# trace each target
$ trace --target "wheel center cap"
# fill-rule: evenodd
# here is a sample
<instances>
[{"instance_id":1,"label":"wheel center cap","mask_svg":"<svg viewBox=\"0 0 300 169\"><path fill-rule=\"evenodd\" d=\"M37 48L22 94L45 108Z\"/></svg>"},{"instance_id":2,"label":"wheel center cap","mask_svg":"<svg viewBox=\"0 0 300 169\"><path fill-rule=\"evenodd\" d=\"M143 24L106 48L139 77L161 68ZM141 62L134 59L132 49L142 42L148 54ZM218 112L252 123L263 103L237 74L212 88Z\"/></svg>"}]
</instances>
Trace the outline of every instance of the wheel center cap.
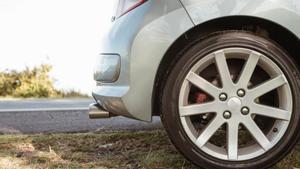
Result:
<instances>
[{"instance_id":1,"label":"wheel center cap","mask_svg":"<svg viewBox=\"0 0 300 169\"><path fill-rule=\"evenodd\" d=\"M237 112L235 113L239 112L242 106L242 103L240 99L236 97L233 97L229 99L227 103L227 104L229 111L233 112L231 113Z\"/></svg>"}]
</instances>

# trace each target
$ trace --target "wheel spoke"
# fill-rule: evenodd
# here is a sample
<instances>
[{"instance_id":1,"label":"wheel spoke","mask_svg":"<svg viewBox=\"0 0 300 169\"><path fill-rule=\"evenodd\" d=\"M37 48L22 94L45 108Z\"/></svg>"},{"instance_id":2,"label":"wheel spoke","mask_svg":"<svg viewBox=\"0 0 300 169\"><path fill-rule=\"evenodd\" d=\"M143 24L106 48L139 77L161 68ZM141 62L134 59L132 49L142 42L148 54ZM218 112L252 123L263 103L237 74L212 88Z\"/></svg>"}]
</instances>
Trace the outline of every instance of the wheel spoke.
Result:
<instances>
[{"instance_id":1,"label":"wheel spoke","mask_svg":"<svg viewBox=\"0 0 300 169\"><path fill-rule=\"evenodd\" d=\"M242 73L240 75L238 83L240 87L241 85L243 88L247 88L247 87L249 83L253 73L259 60L260 56L261 55L255 52L252 52L249 57L247 61L244 66Z\"/></svg>"},{"instance_id":2,"label":"wheel spoke","mask_svg":"<svg viewBox=\"0 0 300 169\"><path fill-rule=\"evenodd\" d=\"M276 77L267 81L262 84L258 86L253 89L249 90L249 95L253 98L251 99L256 99L256 98L265 94L283 85L287 83L287 81L284 75L280 75Z\"/></svg>"},{"instance_id":3,"label":"wheel spoke","mask_svg":"<svg viewBox=\"0 0 300 169\"><path fill-rule=\"evenodd\" d=\"M217 68L220 75L223 87L223 88L227 88L232 87L233 82L232 81L229 70L225 55L223 51L220 51L215 53L215 59Z\"/></svg>"},{"instance_id":4,"label":"wheel spoke","mask_svg":"<svg viewBox=\"0 0 300 169\"><path fill-rule=\"evenodd\" d=\"M180 116L184 117L185 116L190 116L204 113L208 113L215 112L218 105L216 102L209 102L207 103L197 104L185 106L181 106L180 109Z\"/></svg>"},{"instance_id":5,"label":"wheel spoke","mask_svg":"<svg viewBox=\"0 0 300 169\"><path fill-rule=\"evenodd\" d=\"M198 138L197 137L196 143L200 148L204 146L214 134L219 128L220 127L224 124L224 120L222 118L216 117L215 117L212 122L211 121L208 125L203 131Z\"/></svg>"},{"instance_id":6,"label":"wheel spoke","mask_svg":"<svg viewBox=\"0 0 300 169\"><path fill-rule=\"evenodd\" d=\"M248 130L258 143L266 152L269 148L273 147L272 146L270 142L263 132L260 129L254 121L254 120L250 118L246 118L248 119L243 123Z\"/></svg>"},{"instance_id":7,"label":"wheel spoke","mask_svg":"<svg viewBox=\"0 0 300 169\"><path fill-rule=\"evenodd\" d=\"M288 78L277 64L262 53L251 48L236 47L220 48L217 51L209 52L191 66L189 71L181 86L177 106L178 114L181 125L189 139L193 141L197 148L210 156L229 162L241 162L254 159L267 153L278 144L284 137L290 125L293 111L293 100L292 89L288 82ZM206 99L202 93L212 96ZM265 100L271 104L264 104ZM245 140L238 140L246 136ZM272 96L275 92L276 97ZM242 65L238 64L240 60ZM198 103L193 102L196 99ZM257 72L258 68L261 73ZM260 81L261 77L264 80ZM196 98L191 96L197 96Z\"/></svg>"},{"instance_id":8,"label":"wheel spoke","mask_svg":"<svg viewBox=\"0 0 300 169\"><path fill-rule=\"evenodd\" d=\"M187 77L187 80L196 86L209 94L215 98L217 98L221 91L220 89L216 87L212 84L206 80L195 73L194 72L190 72Z\"/></svg>"},{"instance_id":9,"label":"wheel spoke","mask_svg":"<svg viewBox=\"0 0 300 169\"><path fill-rule=\"evenodd\" d=\"M290 120L291 112L290 112L286 110L281 109L268 106L258 104L254 104L252 107L252 110L250 110L254 113L252 114L256 114L260 115L277 119L284 120Z\"/></svg>"},{"instance_id":10,"label":"wheel spoke","mask_svg":"<svg viewBox=\"0 0 300 169\"><path fill-rule=\"evenodd\" d=\"M237 160L238 158L238 133L239 123L235 122L231 122L233 123L228 123L227 128L227 145L228 159L231 160Z\"/></svg>"}]
</instances>

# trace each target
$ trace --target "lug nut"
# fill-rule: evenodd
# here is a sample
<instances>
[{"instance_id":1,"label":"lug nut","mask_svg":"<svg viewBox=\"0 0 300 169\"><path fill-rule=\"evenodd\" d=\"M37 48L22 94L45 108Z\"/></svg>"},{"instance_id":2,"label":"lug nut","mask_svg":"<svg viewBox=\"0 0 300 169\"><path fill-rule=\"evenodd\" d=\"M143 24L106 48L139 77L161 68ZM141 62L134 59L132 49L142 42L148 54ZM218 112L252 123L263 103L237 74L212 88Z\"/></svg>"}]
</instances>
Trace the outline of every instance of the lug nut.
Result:
<instances>
[{"instance_id":1,"label":"lug nut","mask_svg":"<svg viewBox=\"0 0 300 169\"><path fill-rule=\"evenodd\" d=\"M240 97L244 97L246 93L244 89L240 89L237 91L237 95Z\"/></svg>"},{"instance_id":2,"label":"lug nut","mask_svg":"<svg viewBox=\"0 0 300 169\"><path fill-rule=\"evenodd\" d=\"M250 111L248 107L244 107L241 109L241 113L244 115L248 115Z\"/></svg>"},{"instance_id":3,"label":"lug nut","mask_svg":"<svg viewBox=\"0 0 300 169\"><path fill-rule=\"evenodd\" d=\"M226 119L230 119L231 117L231 112L227 111L226 110L223 114L223 117Z\"/></svg>"},{"instance_id":4,"label":"lug nut","mask_svg":"<svg viewBox=\"0 0 300 169\"><path fill-rule=\"evenodd\" d=\"M227 99L227 94L223 93L222 92L219 96L219 99L222 101L226 101Z\"/></svg>"}]
</instances>

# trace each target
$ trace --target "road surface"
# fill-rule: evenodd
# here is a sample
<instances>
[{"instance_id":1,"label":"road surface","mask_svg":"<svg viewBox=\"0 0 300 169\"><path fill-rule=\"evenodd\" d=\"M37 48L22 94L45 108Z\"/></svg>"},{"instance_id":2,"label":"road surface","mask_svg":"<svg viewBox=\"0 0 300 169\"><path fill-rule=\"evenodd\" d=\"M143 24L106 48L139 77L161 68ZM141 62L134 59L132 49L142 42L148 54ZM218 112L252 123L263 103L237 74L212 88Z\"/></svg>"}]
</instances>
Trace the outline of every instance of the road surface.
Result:
<instances>
[{"instance_id":1,"label":"road surface","mask_svg":"<svg viewBox=\"0 0 300 169\"><path fill-rule=\"evenodd\" d=\"M115 117L107 119L89 119L88 114L88 105L93 101L90 99L66 99L50 100L45 99L41 100L16 100L0 101L0 133L6 134L13 133L49 133L72 132L83 132L107 130L131 130L150 129L161 128L162 126L158 117L154 118L152 123L143 122L122 117Z\"/></svg>"}]
</instances>

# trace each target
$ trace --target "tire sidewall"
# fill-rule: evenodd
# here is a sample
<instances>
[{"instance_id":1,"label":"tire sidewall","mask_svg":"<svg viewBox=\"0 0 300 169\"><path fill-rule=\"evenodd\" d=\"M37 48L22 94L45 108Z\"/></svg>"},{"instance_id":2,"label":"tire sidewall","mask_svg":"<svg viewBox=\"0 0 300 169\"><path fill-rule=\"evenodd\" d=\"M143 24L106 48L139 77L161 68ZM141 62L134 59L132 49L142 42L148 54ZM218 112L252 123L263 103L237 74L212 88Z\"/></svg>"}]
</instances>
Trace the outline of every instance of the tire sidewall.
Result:
<instances>
[{"instance_id":1,"label":"tire sidewall","mask_svg":"<svg viewBox=\"0 0 300 169\"><path fill-rule=\"evenodd\" d=\"M295 75L299 74L297 66L285 50L271 40L260 37L247 32L219 32L208 36L204 39L200 38L191 45L176 56L177 57L176 61L170 69L166 83L161 98L161 107L163 123L171 140L180 152L192 162L197 165L207 169L214 168L250 168L267 168L273 165L289 153L299 138L299 121L300 115L298 111L299 107L299 100L297 97L299 90L298 79ZM180 119L178 107L178 101L180 89L187 74L194 64L207 55L218 50L232 47L238 47L245 48L260 52L266 56L278 65L287 78L292 91L293 101L293 111L291 120L286 132L282 138L271 150L260 156L250 160L231 162L212 157L201 150L190 140L182 126Z\"/></svg>"}]
</instances>

